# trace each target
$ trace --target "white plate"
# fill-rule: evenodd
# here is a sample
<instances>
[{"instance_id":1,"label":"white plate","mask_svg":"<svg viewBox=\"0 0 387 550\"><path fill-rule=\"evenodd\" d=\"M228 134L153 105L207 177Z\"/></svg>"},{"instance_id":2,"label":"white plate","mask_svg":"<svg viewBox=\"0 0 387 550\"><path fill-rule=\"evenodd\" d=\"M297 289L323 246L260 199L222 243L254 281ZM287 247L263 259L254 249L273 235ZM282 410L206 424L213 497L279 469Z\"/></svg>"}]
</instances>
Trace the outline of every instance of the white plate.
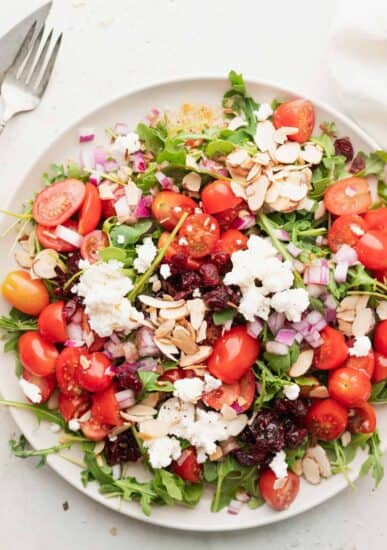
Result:
<instances>
[{"instance_id":1,"label":"white plate","mask_svg":"<svg viewBox=\"0 0 387 550\"><path fill-rule=\"evenodd\" d=\"M19 211L22 203L38 190L41 175L51 163L60 163L72 159L78 161L79 147L77 140L77 127L93 127L97 129L96 144L105 142L104 128L111 127L116 121L125 121L132 129L152 107L178 107L184 102L205 103L218 106L228 84L225 78L197 78L158 84L131 93L107 103L66 130L42 153L18 186L9 205L10 210ZM315 487L302 481L300 492L296 500L287 511L277 513L265 505L253 511L244 506L239 516L230 515L225 511L215 514L210 513L210 493L206 494L195 510L178 507L154 507L152 516L148 518L143 515L137 503L121 502L117 499L107 499L99 494L97 484L92 483L85 489L80 483L80 468L57 456L49 455L48 462L53 469L76 488L97 501L128 516L159 525L185 530L209 531L242 529L272 523L294 516L323 502L346 487L346 481L339 474ZM350 135L355 148L368 152L377 148L377 144L347 118L321 102L313 100L317 116L316 129L322 121L335 120L340 136ZM58 435L53 434L44 422L39 428L33 414L12 408L11 413L21 430L35 448L42 448L55 444ZM2 354L0 386L4 398L12 400L24 400L14 373L14 362L11 354ZM275 97L284 99L301 94L263 82L248 81L248 90L258 101L269 101ZM14 236L10 235L0 240L0 253L2 269L1 278L15 266L9 251ZM383 442L383 450L387 445L387 408L381 406L378 410L378 423ZM356 478L362 459L359 455L353 466L351 477ZM1 219L1 231L8 225L9 219ZM1 301L1 312L5 314L8 310L7 304Z\"/></svg>"}]
</instances>

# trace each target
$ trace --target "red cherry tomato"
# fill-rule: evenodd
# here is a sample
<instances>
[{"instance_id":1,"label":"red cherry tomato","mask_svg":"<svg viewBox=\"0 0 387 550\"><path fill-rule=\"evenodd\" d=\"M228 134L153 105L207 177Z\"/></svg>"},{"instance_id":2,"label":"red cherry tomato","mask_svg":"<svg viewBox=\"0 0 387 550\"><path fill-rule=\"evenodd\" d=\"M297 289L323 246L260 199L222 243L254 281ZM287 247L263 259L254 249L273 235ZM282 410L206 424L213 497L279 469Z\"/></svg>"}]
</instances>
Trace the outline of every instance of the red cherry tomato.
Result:
<instances>
[{"instance_id":1,"label":"red cherry tomato","mask_svg":"<svg viewBox=\"0 0 387 550\"><path fill-rule=\"evenodd\" d=\"M64 312L64 301L57 301L59 302L54 302L45 307L38 317L38 328L41 335L43 337L48 341L55 343L64 343L67 339L67 331Z\"/></svg>"},{"instance_id":2,"label":"red cherry tomato","mask_svg":"<svg viewBox=\"0 0 387 550\"><path fill-rule=\"evenodd\" d=\"M20 360L23 366L33 374L37 376L47 376L55 371L56 361L58 357L58 352L55 346L49 342L47 342L37 331L27 331L21 336L18 343Z\"/></svg>"},{"instance_id":3,"label":"red cherry tomato","mask_svg":"<svg viewBox=\"0 0 387 550\"><path fill-rule=\"evenodd\" d=\"M102 212L102 204L97 187L89 181L86 185L86 191L85 196L79 215L79 222L78 231L81 235L85 235L96 229L100 221Z\"/></svg>"},{"instance_id":4,"label":"red cherry tomato","mask_svg":"<svg viewBox=\"0 0 387 550\"><path fill-rule=\"evenodd\" d=\"M386 230L387 228L387 207L384 207L373 210L369 210L365 215L364 218L367 225L369 229L373 229Z\"/></svg>"},{"instance_id":5,"label":"red cherry tomato","mask_svg":"<svg viewBox=\"0 0 387 550\"><path fill-rule=\"evenodd\" d=\"M314 127L315 121L314 107L310 101L303 99L295 99L282 104L275 110L273 118L274 126L278 128L285 126L298 128L299 131L295 134L287 136L292 140L302 143L306 141L310 138Z\"/></svg>"},{"instance_id":6,"label":"red cherry tomato","mask_svg":"<svg viewBox=\"0 0 387 550\"><path fill-rule=\"evenodd\" d=\"M185 480L194 483L199 483L202 478L203 466L197 462L197 453L195 447L189 447L184 449L181 455L177 461L173 461L171 466L172 472L180 477Z\"/></svg>"},{"instance_id":7,"label":"red cherry tomato","mask_svg":"<svg viewBox=\"0 0 387 550\"><path fill-rule=\"evenodd\" d=\"M367 356L362 357L358 357L352 356L348 358L343 367L349 367L363 372L371 379L374 371L375 363L375 356L373 351L371 350Z\"/></svg>"},{"instance_id":8,"label":"red cherry tomato","mask_svg":"<svg viewBox=\"0 0 387 550\"><path fill-rule=\"evenodd\" d=\"M193 370L189 369L175 368L176 369L171 369L164 372L159 378L160 379L158 380L171 382L172 384L178 380L185 378L192 378L196 376Z\"/></svg>"},{"instance_id":9,"label":"red cherry tomato","mask_svg":"<svg viewBox=\"0 0 387 550\"><path fill-rule=\"evenodd\" d=\"M230 182L227 180L215 180L215 181L207 185L203 190L201 194L201 199L203 204L204 211L209 214L218 213L237 206L242 202L242 198L236 196L232 190Z\"/></svg>"},{"instance_id":10,"label":"red cherry tomato","mask_svg":"<svg viewBox=\"0 0 387 550\"><path fill-rule=\"evenodd\" d=\"M82 354L76 373L76 378L79 385L85 390L91 392L103 391L111 385L113 380L112 363L104 353L100 352L95 352L88 354Z\"/></svg>"},{"instance_id":11,"label":"red cherry tomato","mask_svg":"<svg viewBox=\"0 0 387 550\"><path fill-rule=\"evenodd\" d=\"M56 374L58 385L62 393L69 396L81 395L83 392L75 378L77 369L80 363L80 357L83 350L79 348L64 348L57 359L56 366Z\"/></svg>"},{"instance_id":12,"label":"red cherry tomato","mask_svg":"<svg viewBox=\"0 0 387 550\"><path fill-rule=\"evenodd\" d=\"M355 407L363 403L368 400L371 394L371 383L368 375L361 371L351 368L345 367L341 367L330 373L329 377L328 386L329 393L331 397L347 407Z\"/></svg>"},{"instance_id":13,"label":"red cherry tomato","mask_svg":"<svg viewBox=\"0 0 387 550\"><path fill-rule=\"evenodd\" d=\"M245 250L247 247L248 237L240 231L235 229L229 229L223 233L217 243L215 248L216 252L222 252L230 255L235 252L239 250Z\"/></svg>"},{"instance_id":14,"label":"red cherry tomato","mask_svg":"<svg viewBox=\"0 0 387 550\"><path fill-rule=\"evenodd\" d=\"M185 265L187 270L197 271L200 267L201 264L201 260L192 258L190 256L186 256L188 252L178 245L176 237L169 246L165 255L165 261L171 261L174 256L179 253L186 255ZM164 231L160 236L157 245L159 249L163 247L170 233Z\"/></svg>"},{"instance_id":15,"label":"red cherry tomato","mask_svg":"<svg viewBox=\"0 0 387 550\"><path fill-rule=\"evenodd\" d=\"M24 313L35 316L39 314L50 302L49 294L45 285L40 279L32 279L28 272L19 270L8 273L1 287L3 296L12 306Z\"/></svg>"},{"instance_id":16,"label":"red cherry tomato","mask_svg":"<svg viewBox=\"0 0 387 550\"><path fill-rule=\"evenodd\" d=\"M240 380L245 373L252 367L259 355L260 351L260 344L258 340L251 337L244 326L236 326L219 338L215 343L213 348L213 352L208 361L208 368L210 373L227 384L231 384Z\"/></svg>"},{"instance_id":17,"label":"red cherry tomato","mask_svg":"<svg viewBox=\"0 0 387 550\"><path fill-rule=\"evenodd\" d=\"M375 330L374 335L374 347L377 352L387 357L387 319L378 323Z\"/></svg>"},{"instance_id":18,"label":"red cherry tomato","mask_svg":"<svg viewBox=\"0 0 387 550\"><path fill-rule=\"evenodd\" d=\"M312 405L307 413L306 422L309 432L318 439L325 441L333 440L340 436L344 431L347 424L348 416L346 408L331 398L315 401Z\"/></svg>"},{"instance_id":19,"label":"red cherry tomato","mask_svg":"<svg viewBox=\"0 0 387 550\"><path fill-rule=\"evenodd\" d=\"M361 236L368 230L367 225L363 218L357 215L348 214L348 215L339 216L333 223L328 232L328 243L331 250L335 252L344 244L355 247Z\"/></svg>"},{"instance_id":20,"label":"red cherry tomato","mask_svg":"<svg viewBox=\"0 0 387 550\"><path fill-rule=\"evenodd\" d=\"M61 414L66 421L67 422L72 419L81 417L86 411L90 409L91 405L91 399L89 395L85 393L78 395L68 395L61 392L59 395L58 404Z\"/></svg>"},{"instance_id":21,"label":"red cherry tomato","mask_svg":"<svg viewBox=\"0 0 387 550\"><path fill-rule=\"evenodd\" d=\"M299 491L300 483L299 477L288 469L287 476L280 484L272 469L268 469L261 473L259 480L259 488L261 495L269 506L278 511L286 510L295 499Z\"/></svg>"},{"instance_id":22,"label":"red cherry tomato","mask_svg":"<svg viewBox=\"0 0 387 550\"><path fill-rule=\"evenodd\" d=\"M39 403L44 403L50 398L54 391L56 387L56 379L54 373L47 376L37 376L28 371L27 369L23 368L22 374L22 378L28 382L35 385L39 388L41 396Z\"/></svg>"},{"instance_id":23,"label":"red cherry tomato","mask_svg":"<svg viewBox=\"0 0 387 550\"><path fill-rule=\"evenodd\" d=\"M122 420L119 413L119 407L118 402L115 396L116 388L112 385L103 391L98 392L93 395L92 415L94 419L103 424L114 426L122 425Z\"/></svg>"},{"instance_id":24,"label":"red cherry tomato","mask_svg":"<svg viewBox=\"0 0 387 550\"><path fill-rule=\"evenodd\" d=\"M360 261L366 268L374 270L383 270L387 268L387 232L379 230L370 230L361 237L357 245L356 250Z\"/></svg>"},{"instance_id":25,"label":"red cherry tomato","mask_svg":"<svg viewBox=\"0 0 387 550\"><path fill-rule=\"evenodd\" d=\"M184 194L172 191L161 191L156 196L152 204L152 212L154 217L158 220L160 224L168 230L172 230L177 224L184 212L193 213L197 205L193 200Z\"/></svg>"},{"instance_id":26,"label":"red cherry tomato","mask_svg":"<svg viewBox=\"0 0 387 550\"><path fill-rule=\"evenodd\" d=\"M357 177L350 177L339 181L328 187L325 193L324 202L326 209L333 214L338 216L352 214L361 214L367 212L371 205L372 201L368 182L365 178Z\"/></svg>"},{"instance_id":27,"label":"red cherry tomato","mask_svg":"<svg viewBox=\"0 0 387 550\"><path fill-rule=\"evenodd\" d=\"M56 236L54 227L49 227L38 224L40 225L37 225L36 234L39 241L43 247L48 248L55 250L59 252L71 252L76 250L78 248L61 239ZM69 219L62 225L74 231L77 231L77 223L73 220Z\"/></svg>"},{"instance_id":28,"label":"red cherry tomato","mask_svg":"<svg viewBox=\"0 0 387 550\"><path fill-rule=\"evenodd\" d=\"M91 263L95 263L100 259L99 254L99 250L106 248L109 244L109 240L107 236L103 231L99 230L95 230L85 236L82 243L81 248L81 254L83 258Z\"/></svg>"},{"instance_id":29,"label":"red cherry tomato","mask_svg":"<svg viewBox=\"0 0 387 550\"><path fill-rule=\"evenodd\" d=\"M353 433L373 433L376 428L376 418L375 411L371 404L365 402L349 411L348 424L348 429Z\"/></svg>"},{"instance_id":30,"label":"red cherry tomato","mask_svg":"<svg viewBox=\"0 0 387 550\"><path fill-rule=\"evenodd\" d=\"M182 251L190 257L195 259L203 257L211 253L214 249L220 234L219 224L215 218L207 214L196 214L188 216L179 232L178 243Z\"/></svg>"},{"instance_id":31,"label":"red cherry tomato","mask_svg":"<svg viewBox=\"0 0 387 550\"><path fill-rule=\"evenodd\" d=\"M379 353L375 353L375 366L374 371L372 377L372 381L373 383L377 383L387 379L387 356L385 356Z\"/></svg>"},{"instance_id":32,"label":"red cherry tomato","mask_svg":"<svg viewBox=\"0 0 387 550\"><path fill-rule=\"evenodd\" d=\"M348 356L348 348L342 333L328 326L323 329L320 334L323 340L323 344L315 350L314 357L314 366L316 369L325 370L333 369L342 365Z\"/></svg>"},{"instance_id":33,"label":"red cherry tomato","mask_svg":"<svg viewBox=\"0 0 387 550\"><path fill-rule=\"evenodd\" d=\"M375 278L381 282L385 284L387 283L387 268L383 270L377 270L373 273Z\"/></svg>"},{"instance_id":34,"label":"red cherry tomato","mask_svg":"<svg viewBox=\"0 0 387 550\"><path fill-rule=\"evenodd\" d=\"M203 395L202 399L205 404L210 407L218 411L222 409L223 405L228 405L230 406L237 401L240 396L240 382L235 382L231 384L223 384L218 388L211 391Z\"/></svg>"},{"instance_id":35,"label":"red cherry tomato","mask_svg":"<svg viewBox=\"0 0 387 550\"><path fill-rule=\"evenodd\" d=\"M33 204L32 213L36 222L43 225L51 227L59 225L69 219L80 207L85 197L86 188L83 182L76 179L67 179L53 184L45 188L36 196Z\"/></svg>"},{"instance_id":36,"label":"red cherry tomato","mask_svg":"<svg viewBox=\"0 0 387 550\"><path fill-rule=\"evenodd\" d=\"M225 231L231 228L236 220L239 216L241 211L244 210L248 212L248 208L247 203L243 202L234 208L230 208L221 212L213 215L217 220L219 224L221 231Z\"/></svg>"},{"instance_id":37,"label":"red cherry tomato","mask_svg":"<svg viewBox=\"0 0 387 550\"><path fill-rule=\"evenodd\" d=\"M84 435L88 440L92 441L96 441L96 442L104 440L107 436L109 432L108 428L102 425L99 421L92 417L87 421L81 424L81 429Z\"/></svg>"},{"instance_id":38,"label":"red cherry tomato","mask_svg":"<svg viewBox=\"0 0 387 550\"><path fill-rule=\"evenodd\" d=\"M117 185L113 192L114 199L109 199L101 200L102 208L102 218L105 219L118 215L117 214L114 206L118 199L122 198L125 194L125 185Z\"/></svg>"},{"instance_id":39,"label":"red cherry tomato","mask_svg":"<svg viewBox=\"0 0 387 550\"><path fill-rule=\"evenodd\" d=\"M253 369L251 369L239 380L240 386L240 397L238 400L239 409L238 407L238 413L244 412L250 408L254 401L256 393L256 380Z\"/></svg>"}]
</instances>

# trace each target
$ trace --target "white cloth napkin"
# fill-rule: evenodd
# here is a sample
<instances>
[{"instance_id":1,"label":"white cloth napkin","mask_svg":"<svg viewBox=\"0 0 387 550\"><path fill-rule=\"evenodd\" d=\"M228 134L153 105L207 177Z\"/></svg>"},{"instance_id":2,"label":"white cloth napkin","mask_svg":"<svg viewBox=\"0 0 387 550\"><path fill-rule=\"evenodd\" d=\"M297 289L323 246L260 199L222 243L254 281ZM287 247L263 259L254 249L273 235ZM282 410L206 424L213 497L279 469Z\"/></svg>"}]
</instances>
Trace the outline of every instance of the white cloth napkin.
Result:
<instances>
[{"instance_id":1,"label":"white cloth napkin","mask_svg":"<svg viewBox=\"0 0 387 550\"><path fill-rule=\"evenodd\" d=\"M385 149L387 149L387 0L341 0L338 4L333 23L328 60L332 77L334 81L343 112L347 113L351 117Z\"/></svg>"}]
</instances>

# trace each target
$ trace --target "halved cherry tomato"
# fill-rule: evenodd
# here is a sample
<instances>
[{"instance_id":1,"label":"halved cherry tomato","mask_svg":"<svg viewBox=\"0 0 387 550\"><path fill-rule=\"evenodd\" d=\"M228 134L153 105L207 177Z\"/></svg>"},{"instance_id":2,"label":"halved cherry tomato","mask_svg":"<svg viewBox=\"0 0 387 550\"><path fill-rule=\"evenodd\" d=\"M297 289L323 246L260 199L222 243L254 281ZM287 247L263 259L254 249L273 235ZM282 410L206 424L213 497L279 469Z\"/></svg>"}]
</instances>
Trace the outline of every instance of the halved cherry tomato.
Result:
<instances>
[{"instance_id":1,"label":"halved cherry tomato","mask_svg":"<svg viewBox=\"0 0 387 550\"><path fill-rule=\"evenodd\" d=\"M96 442L104 440L107 436L109 432L108 428L104 426L95 418L91 417L88 421L81 423L81 429L84 435L88 440L92 441L96 441Z\"/></svg>"},{"instance_id":2,"label":"halved cherry tomato","mask_svg":"<svg viewBox=\"0 0 387 550\"><path fill-rule=\"evenodd\" d=\"M197 453L195 447L188 447L184 449L181 455L177 461L173 461L171 467L172 472L180 477L185 480L194 483L198 483L202 480L203 465L197 462Z\"/></svg>"},{"instance_id":3,"label":"halved cherry tomato","mask_svg":"<svg viewBox=\"0 0 387 550\"><path fill-rule=\"evenodd\" d=\"M375 366L374 371L372 377L372 381L373 383L377 383L387 379L387 356L385 356L379 353L375 353Z\"/></svg>"},{"instance_id":4,"label":"halved cherry tomato","mask_svg":"<svg viewBox=\"0 0 387 550\"><path fill-rule=\"evenodd\" d=\"M70 421L72 419L81 417L86 411L90 409L91 404L91 400L90 396L86 393L79 395L68 395L61 392L59 395L58 402L59 409L66 422Z\"/></svg>"},{"instance_id":5,"label":"halved cherry tomato","mask_svg":"<svg viewBox=\"0 0 387 550\"><path fill-rule=\"evenodd\" d=\"M59 252L71 252L77 250L77 248L71 244L57 237L55 233L55 228L44 226L38 223L36 231L36 234L39 241L43 247L48 248L55 250ZM62 225L74 231L77 231L77 223L73 220L69 219Z\"/></svg>"},{"instance_id":6,"label":"halved cherry tomato","mask_svg":"<svg viewBox=\"0 0 387 550\"><path fill-rule=\"evenodd\" d=\"M118 402L115 396L116 388L112 385L103 391L93 394L92 415L93 418L103 424L114 426L122 425L122 420L119 413L119 407Z\"/></svg>"},{"instance_id":7,"label":"halved cherry tomato","mask_svg":"<svg viewBox=\"0 0 387 550\"><path fill-rule=\"evenodd\" d=\"M112 383L114 375L111 368L112 364L110 360L103 352L94 352L89 354L82 354L76 373L76 379L79 385L85 390L92 392L102 391L108 388Z\"/></svg>"},{"instance_id":8,"label":"halved cherry tomato","mask_svg":"<svg viewBox=\"0 0 387 550\"><path fill-rule=\"evenodd\" d=\"M208 184L203 190L201 194L201 199L203 203L204 211L209 214L218 213L231 208L234 208L242 202L242 198L236 196L231 187L230 181L220 179Z\"/></svg>"},{"instance_id":9,"label":"halved cherry tomato","mask_svg":"<svg viewBox=\"0 0 387 550\"><path fill-rule=\"evenodd\" d=\"M314 127L315 121L314 107L310 101L303 99L294 99L286 102L280 105L275 111L273 117L274 127L279 128L285 126L298 128L299 131L295 134L287 136L292 140L302 143L306 141L310 138Z\"/></svg>"},{"instance_id":10,"label":"halved cherry tomato","mask_svg":"<svg viewBox=\"0 0 387 550\"><path fill-rule=\"evenodd\" d=\"M326 209L333 214L338 216L352 214L361 214L367 212L371 205L372 201L368 182L365 178L357 177L350 177L339 181L328 187L325 193L324 202Z\"/></svg>"},{"instance_id":11,"label":"halved cherry tomato","mask_svg":"<svg viewBox=\"0 0 387 550\"><path fill-rule=\"evenodd\" d=\"M211 391L203 395L202 399L205 404L210 407L218 411L222 409L223 405L228 405L230 406L237 401L240 396L240 382L235 382L231 384L223 384L218 388Z\"/></svg>"},{"instance_id":12,"label":"halved cherry tomato","mask_svg":"<svg viewBox=\"0 0 387 550\"><path fill-rule=\"evenodd\" d=\"M342 365L348 356L348 348L343 334L337 330L336 330L331 327L327 326L320 333L323 340L323 344L315 350L314 357L314 366L316 369L325 370L333 369Z\"/></svg>"},{"instance_id":13,"label":"halved cherry tomato","mask_svg":"<svg viewBox=\"0 0 387 550\"><path fill-rule=\"evenodd\" d=\"M195 259L203 257L211 253L214 249L220 234L219 224L215 218L207 214L197 214L188 216L179 232L178 243L184 253Z\"/></svg>"},{"instance_id":14,"label":"halved cherry tomato","mask_svg":"<svg viewBox=\"0 0 387 550\"><path fill-rule=\"evenodd\" d=\"M122 198L125 194L125 185L117 185L113 192L114 199L107 199L101 200L102 206L102 215L103 219L104 219L118 215L117 214L114 206L118 199Z\"/></svg>"},{"instance_id":15,"label":"halved cherry tomato","mask_svg":"<svg viewBox=\"0 0 387 550\"><path fill-rule=\"evenodd\" d=\"M367 230L367 225L363 218L357 215L347 214L348 215L339 216L333 223L328 232L328 244L331 250L335 253L344 243L354 248L361 237Z\"/></svg>"},{"instance_id":16,"label":"halved cherry tomato","mask_svg":"<svg viewBox=\"0 0 387 550\"><path fill-rule=\"evenodd\" d=\"M184 194L172 191L161 191L156 196L152 204L152 212L154 217L158 220L160 224L168 230L172 230L177 224L184 212L193 213L197 205L193 200Z\"/></svg>"},{"instance_id":17,"label":"halved cherry tomato","mask_svg":"<svg viewBox=\"0 0 387 550\"><path fill-rule=\"evenodd\" d=\"M365 214L364 219L367 224L369 229L373 229L386 230L387 228L387 207L384 207L373 210L370 210Z\"/></svg>"},{"instance_id":18,"label":"halved cherry tomato","mask_svg":"<svg viewBox=\"0 0 387 550\"><path fill-rule=\"evenodd\" d=\"M377 352L387 357L387 319L378 323L375 330L374 335L374 347Z\"/></svg>"},{"instance_id":19,"label":"halved cherry tomato","mask_svg":"<svg viewBox=\"0 0 387 550\"><path fill-rule=\"evenodd\" d=\"M343 367L349 367L364 372L370 379L372 376L374 371L375 365L375 353L371 350L367 356L360 357L352 356L348 358Z\"/></svg>"},{"instance_id":20,"label":"halved cherry tomato","mask_svg":"<svg viewBox=\"0 0 387 550\"><path fill-rule=\"evenodd\" d=\"M99 254L99 250L107 247L109 243L108 237L103 231L99 230L95 230L85 236L82 243L81 248L81 253L82 257L91 263L95 263L100 259Z\"/></svg>"},{"instance_id":21,"label":"halved cherry tomato","mask_svg":"<svg viewBox=\"0 0 387 550\"><path fill-rule=\"evenodd\" d=\"M223 232L231 228L234 223L239 216L239 215L242 210L246 210L248 213L248 207L244 201L234 208L230 208L214 215L218 222L221 230Z\"/></svg>"},{"instance_id":22,"label":"halved cherry tomato","mask_svg":"<svg viewBox=\"0 0 387 550\"><path fill-rule=\"evenodd\" d=\"M171 261L174 256L179 253L182 254L187 255L187 251L183 251L181 247L177 243L176 237L169 246L165 255L166 261ZM186 256L185 265L187 270L196 271L200 268L201 264L201 260L192 258L190 256ZM157 246L159 249L163 247L170 233L164 232L160 235Z\"/></svg>"},{"instance_id":23,"label":"halved cherry tomato","mask_svg":"<svg viewBox=\"0 0 387 550\"><path fill-rule=\"evenodd\" d=\"M360 261L366 268L376 270L383 270L387 268L387 232L379 230L370 230L362 236L357 245L356 250Z\"/></svg>"},{"instance_id":24,"label":"halved cherry tomato","mask_svg":"<svg viewBox=\"0 0 387 550\"><path fill-rule=\"evenodd\" d=\"M314 402L307 413L306 422L309 431L318 439L325 441L329 441L337 438L343 433L347 425L348 415L346 408L336 401L329 398L327 399L322 399Z\"/></svg>"},{"instance_id":25,"label":"halved cherry tomato","mask_svg":"<svg viewBox=\"0 0 387 550\"><path fill-rule=\"evenodd\" d=\"M28 382L35 385L39 388L41 396L39 403L44 403L50 398L54 391L56 387L56 379L54 373L47 376L37 376L28 371L27 369L23 368L22 374L22 378Z\"/></svg>"},{"instance_id":26,"label":"halved cherry tomato","mask_svg":"<svg viewBox=\"0 0 387 550\"><path fill-rule=\"evenodd\" d=\"M371 394L371 384L370 379L367 374L359 370L348 367L341 367L330 373L329 377L328 386L329 393L331 397L340 403L348 407L355 407L360 405L368 400Z\"/></svg>"},{"instance_id":27,"label":"halved cherry tomato","mask_svg":"<svg viewBox=\"0 0 387 550\"><path fill-rule=\"evenodd\" d=\"M67 331L64 310L64 301L58 301L50 304L45 307L40 314L38 320L38 328L41 335L48 341L55 343L64 343L67 339Z\"/></svg>"},{"instance_id":28,"label":"halved cherry tomato","mask_svg":"<svg viewBox=\"0 0 387 550\"><path fill-rule=\"evenodd\" d=\"M210 373L227 384L231 384L240 380L253 365L258 357L260 352L260 344L258 340L251 337L244 326L236 326L219 338L215 343L213 348L213 352L208 361L208 368Z\"/></svg>"},{"instance_id":29,"label":"halved cherry tomato","mask_svg":"<svg viewBox=\"0 0 387 550\"><path fill-rule=\"evenodd\" d=\"M172 384L178 380L185 378L192 378L196 376L193 370L189 369L175 368L174 369L170 369L164 372L159 378L160 379L158 380L171 382Z\"/></svg>"},{"instance_id":30,"label":"halved cherry tomato","mask_svg":"<svg viewBox=\"0 0 387 550\"><path fill-rule=\"evenodd\" d=\"M39 315L42 310L49 304L50 300L48 291L43 282L39 279L32 279L27 271L17 270L12 272L8 273L2 285L2 293L4 298L14 307L24 313L35 316Z\"/></svg>"},{"instance_id":31,"label":"halved cherry tomato","mask_svg":"<svg viewBox=\"0 0 387 550\"><path fill-rule=\"evenodd\" d=\"M18 342L19 355L22 365L33 374L37 376L47 376L55 371L56 361L59 355L55 346L46 340L36 331L26 331L20 338Z\"/></svg>"},{"instance_id":32,"label":"halved cherry tomato","mask_svg":"<svg viewBox=\"0 0 387 550\"><path fill-rule=\"evenodd\" d=\"M348 420L348 429L353 433L373 433L376 428L376 418L375 411L371 404L366 402L350 410Z\"/></svg>"},{"instance_id":33,"label":"halved cherry tomato","mask_svg":"<svg viewBox=\"0 0 387 550\"><path fill-rule=\"evenodd\" d=\"M75 379L77 369L80 363L80 357L83 350L79 348L64 348L57 359L56 366L56 374L58 385L62 393L69 396L81 395L83 391Z\"/></svg>"},{"instance_id":34,"label":"halved cherry tomato","mask_svg":"<svg viewBox=\"0 0 387 550\"><path fill-rule=\"evenodd\" d=\"M279 511L286 510L295 499L299 491L300 483L299 477L288 469L287 475L283 482L279 483L277 477L271 469L266 469L261 475L259 479L259 490L266 503L275 510Z\"/></svg>"},{"instance_id":35,"label":"halved cherry tomato","mask_svg":"<svg viewBox=\"0 0 387 550\"><path fill-rule=\"evenodd\" d=\"M240 397L238 400L239 409L238 407L238 413L244 412L250 408L254 401L256 393L256 380L253 369L251 369L239 380L240 388Z\"/></svg>"},{"instance_id":36,"label":"halved cherry tomato","mask_svg":"<svg viewBox=\"0 0 387 550\"><path fill-rule=\"evenodd\" d=\"M85 185L82 181L75 179L67 179L53 184L45 188L36 196L33 204L32 213L36 222L43 225L51 227L59 225L69 219L80 207L85 197L86 190Z\"/></svg>"},{"instance_id":37,"label":"halved cherry tomato","mask_svg":"<svg viewBox=\"0 0 387 550\"><path fill-rule=\"evenodd\" d=\"M102 204L97 187L89 182L86 185L86 191L84 200L80 210L78 231L81 235L85 235L96 229L100 221L102 212Z\"/></svg>"},{"instance_id":38,"label":"halved cherry tomato","mask_svg":"<svg viewBox=\"0 0 387 550\"><path fill-rule=\"evenodd\" d=\"M248 237L240 231L235 229L229 229L222 234L219 240L216 245L215 250L217 252L223 252L230 255L235 252L239 250L245 250L247 247Z\"/></svg>"}]
</instances>

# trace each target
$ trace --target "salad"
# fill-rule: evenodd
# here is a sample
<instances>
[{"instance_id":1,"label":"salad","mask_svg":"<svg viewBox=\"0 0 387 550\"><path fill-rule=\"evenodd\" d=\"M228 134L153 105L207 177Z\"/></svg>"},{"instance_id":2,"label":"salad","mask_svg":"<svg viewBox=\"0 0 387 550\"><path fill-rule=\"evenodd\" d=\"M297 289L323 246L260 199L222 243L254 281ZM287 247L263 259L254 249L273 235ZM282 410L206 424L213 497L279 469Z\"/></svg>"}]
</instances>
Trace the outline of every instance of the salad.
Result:
<instances>
[{"instance_id":1,"label":"salad","mask_svg":"<svg viewBox=\"0 0 387 550\"><path fill-rule=\"evenodd\" d=\"M19 267L5 277L1 293L13 309L0 319L5 351L15 353L17 376L26 401L0 401L4 405L28 409L58 433L58 443L46 449L30 450L24 437L9 442L16 457L39 457L41 465L52 452L78 465L83 484L97 483L103 495L138 501L146 515L154 505L197 505L206 486L213 486L212 512L225 509L236 515L244 505L254 508L266 503L276 510L285 510L298 495L301 477L315 486L337 473L349 477L349 465L360 448L368 453L360 473L371 472L377 485L384 474L374 404L387 402L387 219L385 171L387 152L355 153L350 137L340 135L332 121L315 128L314 106L309 100L269 98L259 105L248 93L242 75L230 71L230 86L218 108L185 103L177 112L152 110L134 131L122 122L107 130L106 144L98 143L93 129L79 129L80 164L54 165L42 177L43 188L26 204L23 213L4 212L16 217L15 259ZM73 445L81 450L81 459L65 452ZM133 473L140 463L148 474L139 478Z\"/></svg>"}]
</instances>

